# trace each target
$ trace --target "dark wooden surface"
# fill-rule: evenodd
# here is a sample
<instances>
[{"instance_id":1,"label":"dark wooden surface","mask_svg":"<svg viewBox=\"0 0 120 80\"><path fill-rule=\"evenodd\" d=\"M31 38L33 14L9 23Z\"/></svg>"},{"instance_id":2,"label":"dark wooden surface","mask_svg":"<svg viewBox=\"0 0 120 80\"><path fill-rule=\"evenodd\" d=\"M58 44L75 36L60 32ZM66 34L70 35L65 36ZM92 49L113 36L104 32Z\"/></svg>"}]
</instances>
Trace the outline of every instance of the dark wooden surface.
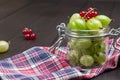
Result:
<instances>
[{"instance_id":1,"label":"dark wooden surface","mask_svg":"<svg viewBox=\"0 0 120 80\"><path fill-rule=\"evenodd\" d=\"M56 26L62 22L67 23L68 21L68 16L71 16L73 13L78 12L79 12L88 8L89 7L93 7L97 8L99 13L107 15L112 18L113 22L109 25L112 27L116 28L120 26L120 1L118 0L0 0L0 39L3 40L10 41L10 48L8 52L3 54L0 54L0 58L1 60L12 56L20 53L34 46L51 46L54 42L56 40L57 34ZM117 68L116 69L107 71L92 79L90 80L120 80L120 63L119 63ZM31 28L37 35L37 39L28 41L24 39L22 33L22 29L26 27Z\"/></svg>"}]
</instances>

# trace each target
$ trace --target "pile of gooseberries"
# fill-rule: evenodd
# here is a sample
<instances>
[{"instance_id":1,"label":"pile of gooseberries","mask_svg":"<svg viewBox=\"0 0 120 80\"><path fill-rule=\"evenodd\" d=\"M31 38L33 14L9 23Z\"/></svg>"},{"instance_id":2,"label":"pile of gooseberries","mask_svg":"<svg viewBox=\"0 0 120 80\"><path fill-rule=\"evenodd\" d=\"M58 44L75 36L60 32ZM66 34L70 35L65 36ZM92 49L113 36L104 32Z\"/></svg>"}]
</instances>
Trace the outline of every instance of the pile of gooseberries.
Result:
<instances>
[{"instance_id":1,"label":"pile of gooseberries","mask_svg":"<svg viewBox=\"0 0 120 80\"><path fill-rule=\"evenodd\" d=\"M70 38L68 42L68 45L70 48L69 52L69 56L68 56L70 64L76 66L89 67L93 67L95 65L103 65L105 63L106 59L105 49L106 49L104 42L104 39L106 38L100 37L98 38ZM78 36L85 36L83 35L88 36L92 36L96 35L98 36L104 33L103 29L107 27L110 24L111 20L108 16L104 15L97 14L99 13L95 10L96 9L95 8L91 8L91 7L86 10L87 11L82 11L78 13L74 13L70 18L68 26L70 29L70 30L75 32L75 31L79 32L79 33L76 33L73 35ZM84 33L80 33L79 31L89 31ZM88 32L90 31L92 32Z\"/></svg>"}]
</instances>

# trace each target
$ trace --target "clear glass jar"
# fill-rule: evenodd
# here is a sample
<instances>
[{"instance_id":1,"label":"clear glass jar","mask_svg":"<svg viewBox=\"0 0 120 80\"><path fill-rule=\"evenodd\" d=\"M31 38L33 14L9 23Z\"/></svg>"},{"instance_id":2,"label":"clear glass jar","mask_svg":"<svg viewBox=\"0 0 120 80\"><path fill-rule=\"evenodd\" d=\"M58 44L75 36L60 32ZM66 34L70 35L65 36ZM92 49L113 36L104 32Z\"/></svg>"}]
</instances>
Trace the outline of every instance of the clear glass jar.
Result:
<instances>
[{"instance_id":1,"label":"clear glass jar","mask_svg":"<svg viewBox=\"0 0 120 80\"><path fill-rule=\"evenodd\" d=\"M65 53L65 54L69 55L67 57L68 63L72 66L78 66L85 70L90 69L95 67L99 67L105 64L105 63L107 59L107 54L105 53L107 46L105 45L105 41L106 37L107 37L111 38L117 36L115 37L119 36L119 32L120 28L116 29L109 27L104 28L99 30L81 30L77 31L79 30L74 31L76 30L71 30L70 28L65 25L65 23L61 23L61 24L56 27L56 28L58 31L58 36L59 36L57 41L49 48L49 51L54 52L52 53L57 54L58 51L61 44L64 40L65 39L67 39L67 41L66 40L64 46L67 47ZM66 44L67 43L67 46Z\"/></svg>"},{"instance_id":2,"label":"clear glass jar","mask_svg":"<svg viewBox=\"0 0 120 80\"><path fill-rule=\"evenodd\" d=\"M106 29L96 30L81 30L77 31L73 30L75 31L70 30L67 26L65 29L65 34L67 39L68 53L68 60L70 64L70 65L75 66L79 66L84 69L89 68L98 67L104 64L107 58L105 53L106 47L104 41L106 37L105 35L108 33Z\"/></svg>"}]
</instances>

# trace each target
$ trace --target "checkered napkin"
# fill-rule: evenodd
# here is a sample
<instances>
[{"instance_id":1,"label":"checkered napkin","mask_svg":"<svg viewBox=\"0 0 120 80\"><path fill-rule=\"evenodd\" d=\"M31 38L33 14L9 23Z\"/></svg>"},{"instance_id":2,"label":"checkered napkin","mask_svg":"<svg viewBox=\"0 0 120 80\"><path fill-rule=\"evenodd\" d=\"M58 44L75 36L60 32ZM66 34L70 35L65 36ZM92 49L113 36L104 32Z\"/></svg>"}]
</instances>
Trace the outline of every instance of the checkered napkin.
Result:
<instances>
[{"instance_id":1,"label":"checkered napkin","mask_svg":"<svg viewBox=\"0 0 120 80\"><path fill-rule=\"evenodd\" d=\"M75 80L79 78L82 78L89 79L94 77L97 76L105 71L105 70L110 69L116 68L118 60L120 53L118 49L114 48L113 43L114 40L112 39L106 39L106 47L108 47L106 51L106 52L108 59L105 65L98 68L94 68L89 70L86 72L82 73L80 68L78 66L74 67L72 67L68 64L66 60L67 53L67 47L61 47L55 52L56 54L51 53L53 52L48 51L49 47L41 47L39 46L33 47L19 54L6 59L0 61L0 76L2 80L70 80L74 79ZM117 42L116 44L118 45Z\"/></svg>"},{"instance_id":2,"label":"checkered napkin","mask_svg":"<svg viewBox=\"0 0 120 80\"><path fill-rule=\"evenodd\" d=\"M52 54L46 50L45 49L49 48L47 47L33 47L29 49L20 54L14 56L1 61L0 62L0 76L2 80L67 80L81 75L77 69L73 67L73 68L69 66L67 62L63 59L65 58L58 57Z\"/></svg>"}]
</instances>

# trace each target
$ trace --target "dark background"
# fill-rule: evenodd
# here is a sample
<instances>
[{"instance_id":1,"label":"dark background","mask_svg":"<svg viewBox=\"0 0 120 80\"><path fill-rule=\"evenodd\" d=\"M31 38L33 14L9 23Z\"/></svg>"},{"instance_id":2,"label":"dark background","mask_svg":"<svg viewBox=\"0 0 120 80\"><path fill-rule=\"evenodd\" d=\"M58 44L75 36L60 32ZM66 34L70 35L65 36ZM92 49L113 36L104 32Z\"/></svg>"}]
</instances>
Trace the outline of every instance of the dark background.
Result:
<instances>
[{"instance_id":1,"label":"dark background","mask_svg":"<svg viewBox=\"0 0 120 80\"><path fill-rule=\"evenodd\" d=\"M120 25L120 1L118 0L0 0L0 40L3 40L10 41L10 46L9 51L3 54L0 54L0 58L1 60L14 55L19 54L24 51L34 46L50 46L56 41L57 37L57 33L56 26L63 22L66 23L68 23L69 17L74 13L78 12L78 13L83 10L85 10L89 7L93 7L96 8L99 13L99 14L103 14L109 16L112 20L111 24L110 25L111 27L118 28ZM90 80L120 80L120 63L119 63L117 68L116 69L107 71L97 77L96 77ZM24 39L22 33L23 28L25 28L26 27L31 28L37 35L37 39L35 40L29 40L29 41Z\"/></svg>"}]
</instances>

